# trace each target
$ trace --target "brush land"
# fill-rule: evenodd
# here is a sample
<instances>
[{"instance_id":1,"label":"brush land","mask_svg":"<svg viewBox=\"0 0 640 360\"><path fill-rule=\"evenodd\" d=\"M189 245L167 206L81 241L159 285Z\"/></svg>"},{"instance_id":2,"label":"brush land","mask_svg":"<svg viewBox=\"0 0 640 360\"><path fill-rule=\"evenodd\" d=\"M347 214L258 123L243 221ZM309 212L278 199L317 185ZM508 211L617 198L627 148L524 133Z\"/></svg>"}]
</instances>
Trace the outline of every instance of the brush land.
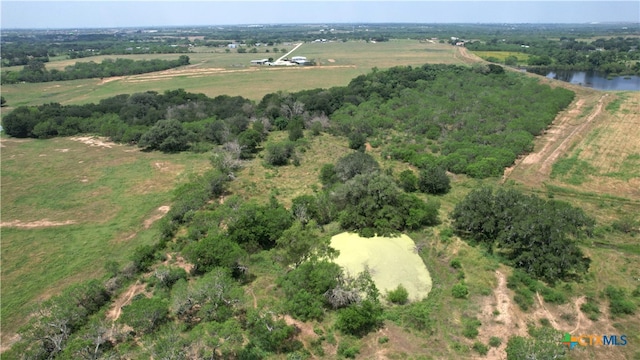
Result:
<instances>
[{"instance_id":1,"label":"brush land","mask_svg":"<svg viewBox=\"0 0 640 360\"><path fill-rule=\"evenodd\" d=\"M480 179L450 172L451 191L438 196L440 224L406 232L415 241L417 252L432 276L433 289L425 301L386 307L383 322L363 336L348 335L339 325L340 313L327 311L326 316L303 321L291 304L283 304L292 271L277 262L284 256L278 248L245 256L241 262L249 268L249 277L231 284L222 274L193 275L193 261L185 260L184 246L204 227L219 223L222 230L233 223L218 212L242 214L241 201L269 204L271 196L287 209L293 209L297 197L321 193L321 168L349 153L350 141L344 136L323 132L315 137L305 128L305 144L296 154L299 165L274 166L266 164L267 146L257 148L255 157L245 161L225 192L201 205L205 212L189 212L187 225L181 225L150 268L124 283L90 320L107 329L106 338L125 337L110 350L135 357L155 357L162 344L196 343L205 338L215 339L215 343L201 345L220 354L232 354L245 345L242 330L257 339L264 328L282 329L289 344L303 345L292 352L304 358L469 358L505 359L508 339L515 336L530 337L529 325L574 334L627 334L627 346L581 347L563 354L569 358L625 359L639 357L640 325L637 316L620 313L610 306L618 300L637 305L640 270L639 226L640 200L640 147L636 133L640 95L636 92L599 92L542 78L539 82L573 90L577 96L536 139L532 152L519 158L502 176ZM209 154L148 152L95 137L58 138L39 140L2 137L2 336L3 350L19 339L16 335L38 302L57 296L67 287L91 279L108 280L110 271L121 272L141 246L156 244L166 228L161 219L177 205L176 187L190 183L210 167ZM319 66L291 69L252 68L245 64L262 54L193 53L189 67L157 73L108 79L3 86L2 93L12 107L57 102L64 104L85 104L123 93L181 88L210 95L240 95L256 101L268 93L346 85L352 78L378 68L429 63L463 64L481 61L461 49L446 45L403 40L384 42L343 42L303 45L295 54L314 58ZM576 241L591 261L589 271L579 282L562 281L554 286L518 279L513 268L479 247L454 234L450 213L471 191L485 185L513 189L548 199L562 200L581 208L596 220L594 236ZM135 304L143 305L144 297L172 299L157 279L162 268L184 269L186 273L170 292L196 294L206 280L225 284L246 317L243 330L235 328L233 322L204 322L182 337L170 322L149 334L113 331L134 322ZM376 136L365 150L394 176L405 170L418 171L417 167L382 153L392 136ZM265 144L284 142L288 132L273 130ZM341 232L338 222L323 225L325 236ZM285 359L284 351L275 348L273 357ZM12 357L19 348L2 355ZM263 348L271 340L260 339ZM70 349L63 355L74 357ZM148 55L131 55L141 59Z\"/></svg>"}]
</instances>

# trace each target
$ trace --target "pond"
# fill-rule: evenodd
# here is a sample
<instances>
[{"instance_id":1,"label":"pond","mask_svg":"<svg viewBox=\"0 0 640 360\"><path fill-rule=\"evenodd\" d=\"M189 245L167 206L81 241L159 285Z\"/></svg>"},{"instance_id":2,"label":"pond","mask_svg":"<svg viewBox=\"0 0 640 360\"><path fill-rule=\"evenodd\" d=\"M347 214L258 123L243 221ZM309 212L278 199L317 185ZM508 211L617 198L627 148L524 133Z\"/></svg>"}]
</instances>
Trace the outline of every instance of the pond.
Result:
<instances>
[{"instance_id":1,"label":"pond","mask_svg":"<svg viewBox=\"0 0 640 360\"><path fill-rule=\"evenodd\" d=\"M408 292L410 300L418 301L426 297L432 288L432 279L424 263L416 251L414 241L406 235L394 237L383 237L363 238L354 233L344 233L332 236L331 247L339 251L340 255L334 260L337 264L343 267L347 273L354 277L368 267L372 278L381 294L396 289L398 285L402 284Z\"/></svg>"},{"instance_id":2,"label":"pond","mask_svg":"<svg viewBox=\"0 0 640 360\"><path fill-rule=\"evenodd\" d=\"M575 71L560 71L548 72L546 77L588 87L599 90L640 91L640 76L631 75L629 76L617 76L607 77L607 75L595 72Z\"/></svg>"}]
</instances>

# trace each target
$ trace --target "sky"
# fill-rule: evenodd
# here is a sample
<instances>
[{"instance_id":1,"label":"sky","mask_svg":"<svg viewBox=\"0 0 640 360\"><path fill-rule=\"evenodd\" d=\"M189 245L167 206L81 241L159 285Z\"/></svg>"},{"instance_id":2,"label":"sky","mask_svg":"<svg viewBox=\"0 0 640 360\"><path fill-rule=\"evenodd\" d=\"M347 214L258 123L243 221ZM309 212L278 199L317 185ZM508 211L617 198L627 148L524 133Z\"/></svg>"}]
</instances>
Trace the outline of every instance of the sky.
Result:
<instances>
[{"instance_id":1,"label":"sky","mask_svg":"<svg viewBox=\"0 0 640 360\"><path fill-rule=\"evenodd\" d=\"M465 1L430 1L426 0L400 1L331 0L281 1L260 0L256 1L214 1L210 0L192 1L94 1L90 0L72 1L9 1L1 0L0 5L0 29L44 28L53 29L130 27L263 24L324 23L590 23L631 22L640 24L640 1L555 1L551 0L531 1L514 0L492 1L477 0Z\"/></svg>"}]
</instances>

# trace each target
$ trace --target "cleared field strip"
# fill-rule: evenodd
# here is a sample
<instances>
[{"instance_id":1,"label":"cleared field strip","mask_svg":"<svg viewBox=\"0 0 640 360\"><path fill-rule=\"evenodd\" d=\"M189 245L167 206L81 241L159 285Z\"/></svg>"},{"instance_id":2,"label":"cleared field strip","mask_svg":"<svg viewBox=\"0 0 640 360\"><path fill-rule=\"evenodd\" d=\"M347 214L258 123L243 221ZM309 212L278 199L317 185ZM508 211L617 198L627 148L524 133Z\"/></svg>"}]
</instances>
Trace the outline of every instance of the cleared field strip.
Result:
<instances>
[{"instance_id":1,"label":"cleared field strip","mask_svg":"<svg viewBox=\"0 0 640 360\"><path fill-rule=\"evenodd\" d=\"M544 135L538 139L535 151L517 162L514 168L506 171L505 179L512 179L529 186L537 187L547 184L566 188L585 193L604 194L627 199L633 202L640 201L640 139L637 130L640 125L640 92L623 93L579 92L570 108L561 113ZM622 96L620 108L614 111L605 109L617 96Z\"/></svg>"}]
</instances>

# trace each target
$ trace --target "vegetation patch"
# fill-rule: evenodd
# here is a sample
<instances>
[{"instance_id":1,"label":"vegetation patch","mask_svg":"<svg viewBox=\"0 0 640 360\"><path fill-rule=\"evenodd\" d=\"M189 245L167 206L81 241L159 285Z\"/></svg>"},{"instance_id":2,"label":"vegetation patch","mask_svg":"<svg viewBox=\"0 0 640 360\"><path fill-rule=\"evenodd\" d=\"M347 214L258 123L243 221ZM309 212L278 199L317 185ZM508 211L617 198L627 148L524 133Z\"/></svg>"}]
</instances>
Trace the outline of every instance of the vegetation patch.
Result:
<instances>
[{"instance_id":1,"label":"vegetation patch","mask_svg":"<svg viewBox=\"0 0 640 360\"><path fill-rule=\"evenodd\" d=\"M432 282L430 275L422 260L415 252L415 244L412 239L405 235L401 235L397 237L380 237L364 238L352 233L344 233L332 237L331 246L341 253L334 261L341 266L350 274L357 274L368 269L377 287L381 292L392 291L401 284L406 290L411 301L418 301L426 297L431 290Z\"/></svg>"}]
</instances>

